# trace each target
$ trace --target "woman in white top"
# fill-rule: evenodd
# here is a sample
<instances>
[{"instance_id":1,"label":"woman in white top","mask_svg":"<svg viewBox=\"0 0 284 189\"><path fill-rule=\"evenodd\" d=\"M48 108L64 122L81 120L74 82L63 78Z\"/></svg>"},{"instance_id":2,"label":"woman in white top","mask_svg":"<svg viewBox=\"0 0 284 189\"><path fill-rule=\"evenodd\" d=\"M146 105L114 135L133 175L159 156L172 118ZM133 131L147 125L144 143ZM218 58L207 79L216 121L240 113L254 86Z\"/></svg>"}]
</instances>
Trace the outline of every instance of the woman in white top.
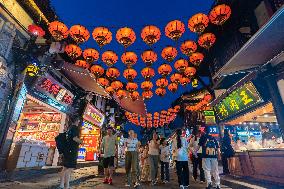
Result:
<instances>
[{"instance_id":1,"label":"woman in white top","mask_svg":"<svg viewBox=\"0 0 284 189\"><path fill-rule=\"evenodd\" d=\"M151 173L151 183L152 185L156 185L157 183L158 170L159 156L159 143L158 136L154 131L152 139L149 144L149 150L148 154L149 154L150 167Z\"/></svg>"},{"instance_id":2,"label":"woman in white top","mask_svg":"<svg viewBox=\"0 0 284 189\"><path fill-rule=\"evenodd\" d=\"M176 137L173 141L173 152L177 153L177 166L176 164L178 178L178 182L181 189L187 189L189 186L189 177L188 152L188 148L189 146L187 141L184 137L180 136L182 135L182 130L180 129L179 128L176 132L177 136Z\"/></svg>"}]
</instances>

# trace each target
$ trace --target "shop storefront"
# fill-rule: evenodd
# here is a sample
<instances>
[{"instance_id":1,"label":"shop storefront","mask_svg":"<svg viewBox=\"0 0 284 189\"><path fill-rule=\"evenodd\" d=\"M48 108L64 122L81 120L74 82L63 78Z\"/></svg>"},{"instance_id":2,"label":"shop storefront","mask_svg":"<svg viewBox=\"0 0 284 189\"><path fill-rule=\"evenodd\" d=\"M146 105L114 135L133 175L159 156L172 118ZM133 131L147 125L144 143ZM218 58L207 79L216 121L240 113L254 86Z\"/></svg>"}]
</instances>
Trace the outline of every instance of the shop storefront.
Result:
<instances>
[{"instance_id":1,"label":"shop storefront","mask_svg":"<svg viewBox=\"0 0 284 189\"><path fill-rule=\"evenodd\" d=\"M24 83L22 86L12 118L12 123L16 124L14 130L13 142L10 151L7 163L8 169L37 167L57 165L58 159L58 153L56 149L55 138L58 134L64 130L67 113L69 107L72 103L74 96L71 92L66 89L51 76L47 75L39 79L32 89L28 89Z\"/></svg>"},{"instance_id":2,"label":"shop storefront","mask_svg":"<svg viewBox=\"0 0 284 189\"><path fill-rule=\"evenodd\" d=\"M83 124L81 132L81 139L83 140L83 144L81 145L79 150L78 161L97 161L98 159L98 154L100 151L101 132L101 128L104 122L105 117L103 113L102 113L92 105L91 104L87 104L85 111L83 115Z\"/></svg>"}]
</instances>

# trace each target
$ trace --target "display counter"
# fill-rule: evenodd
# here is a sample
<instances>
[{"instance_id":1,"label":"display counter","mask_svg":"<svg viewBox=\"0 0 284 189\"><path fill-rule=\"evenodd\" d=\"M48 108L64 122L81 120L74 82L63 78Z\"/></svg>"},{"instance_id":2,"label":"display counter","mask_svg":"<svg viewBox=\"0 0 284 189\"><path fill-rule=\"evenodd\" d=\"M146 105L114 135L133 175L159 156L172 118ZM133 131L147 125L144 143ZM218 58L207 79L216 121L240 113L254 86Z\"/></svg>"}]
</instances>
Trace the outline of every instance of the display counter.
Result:
<instances>
[{"instance_id":1,"label":"display counter","mask_svg":"<svg viewBox=\"0 0 284 189\"><path fill-rule=\"evenodd\" d=\"M241 152L236 152L234 158L233 156L234 162L234 166L230 167L230 171L232 175L241 176L245 176L254 178L259 180L263 180L280 183L284 184L284 149L260 149L258 150L252 150Z\"/></svg>"}]
</instances>

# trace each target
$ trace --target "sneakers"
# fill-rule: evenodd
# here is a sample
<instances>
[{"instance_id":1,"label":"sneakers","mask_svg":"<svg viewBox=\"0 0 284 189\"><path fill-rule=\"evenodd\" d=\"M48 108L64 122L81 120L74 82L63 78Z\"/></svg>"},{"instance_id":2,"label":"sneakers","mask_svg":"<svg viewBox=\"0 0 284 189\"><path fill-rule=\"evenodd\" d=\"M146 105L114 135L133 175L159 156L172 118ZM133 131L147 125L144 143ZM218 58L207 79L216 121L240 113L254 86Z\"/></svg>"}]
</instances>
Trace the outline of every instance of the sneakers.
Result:
<instances>
[{"instance_id":1,"label":"sneakers","mask_svg":"<svg viewBox=\"0 0 284 189\"><path fill-rule=\"evenodd\" d=\"M212 189L213 187L212 183L209 183L207 187L205 188L208 189Z\"/></svg>"},{"instance_id":2,"label":"sneakers","mask_svg":"<svg viewBox=\"0 0 284 189\"><path fill-rule=\"evenodd\" d=\"M108 180L108 184L110 185L114 184L112 182L112 178L109 178Z\"/></svg>"},{"instance_id":3,"label":"sneakers","mask_svg":"<svg viewBox=\"0 0 284 189\"><path fill-rule=\"evenodd\" d=\"M105 178L103 182L103 184L108 184L109 180L108 182L108 178Z\"/></svg>"},{"instance_id":4,"label":"sneakers","mask_svg":"<svg viewBox=\"0 0 284 189\"><path fill-rule=\"evenodd\" d=\"M182 185L180 185L180 189L184 189L184 186Z\"/></svg>"},{"instance_id":5,"label":"sneakers","mask_svg":"<svg viewBox=\"0 0 284 189\"><path fill-rule=\"evenodd\" d=\"M134 188L136 188L140 186L140 184L141 183L137 182L134 184Z\"/></svg>"}]
</instances>

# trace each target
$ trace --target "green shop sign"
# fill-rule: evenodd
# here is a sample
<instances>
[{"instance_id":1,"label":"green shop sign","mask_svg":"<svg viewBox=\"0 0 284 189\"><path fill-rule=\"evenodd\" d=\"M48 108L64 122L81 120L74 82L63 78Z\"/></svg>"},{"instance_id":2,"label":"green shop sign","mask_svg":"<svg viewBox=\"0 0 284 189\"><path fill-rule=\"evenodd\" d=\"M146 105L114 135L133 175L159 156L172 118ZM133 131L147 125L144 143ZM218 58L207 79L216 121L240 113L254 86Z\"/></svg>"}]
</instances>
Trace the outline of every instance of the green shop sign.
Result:
<instances>
[{"instance_id":1,"label":"green shop sign","mask_svg":"<svg viewBox=\"0 0 284 189\"><path fill-rule=\"evenodd\" d=\"M253 106L263 102L263 101L255 87L252 83L253 82L248 82L243 85L235 90L220 102L219 103L215 105L214 109L219 120L224 120L227 118L234 116L239 113L248 109Z\"/></svg>"}]
</instances>

